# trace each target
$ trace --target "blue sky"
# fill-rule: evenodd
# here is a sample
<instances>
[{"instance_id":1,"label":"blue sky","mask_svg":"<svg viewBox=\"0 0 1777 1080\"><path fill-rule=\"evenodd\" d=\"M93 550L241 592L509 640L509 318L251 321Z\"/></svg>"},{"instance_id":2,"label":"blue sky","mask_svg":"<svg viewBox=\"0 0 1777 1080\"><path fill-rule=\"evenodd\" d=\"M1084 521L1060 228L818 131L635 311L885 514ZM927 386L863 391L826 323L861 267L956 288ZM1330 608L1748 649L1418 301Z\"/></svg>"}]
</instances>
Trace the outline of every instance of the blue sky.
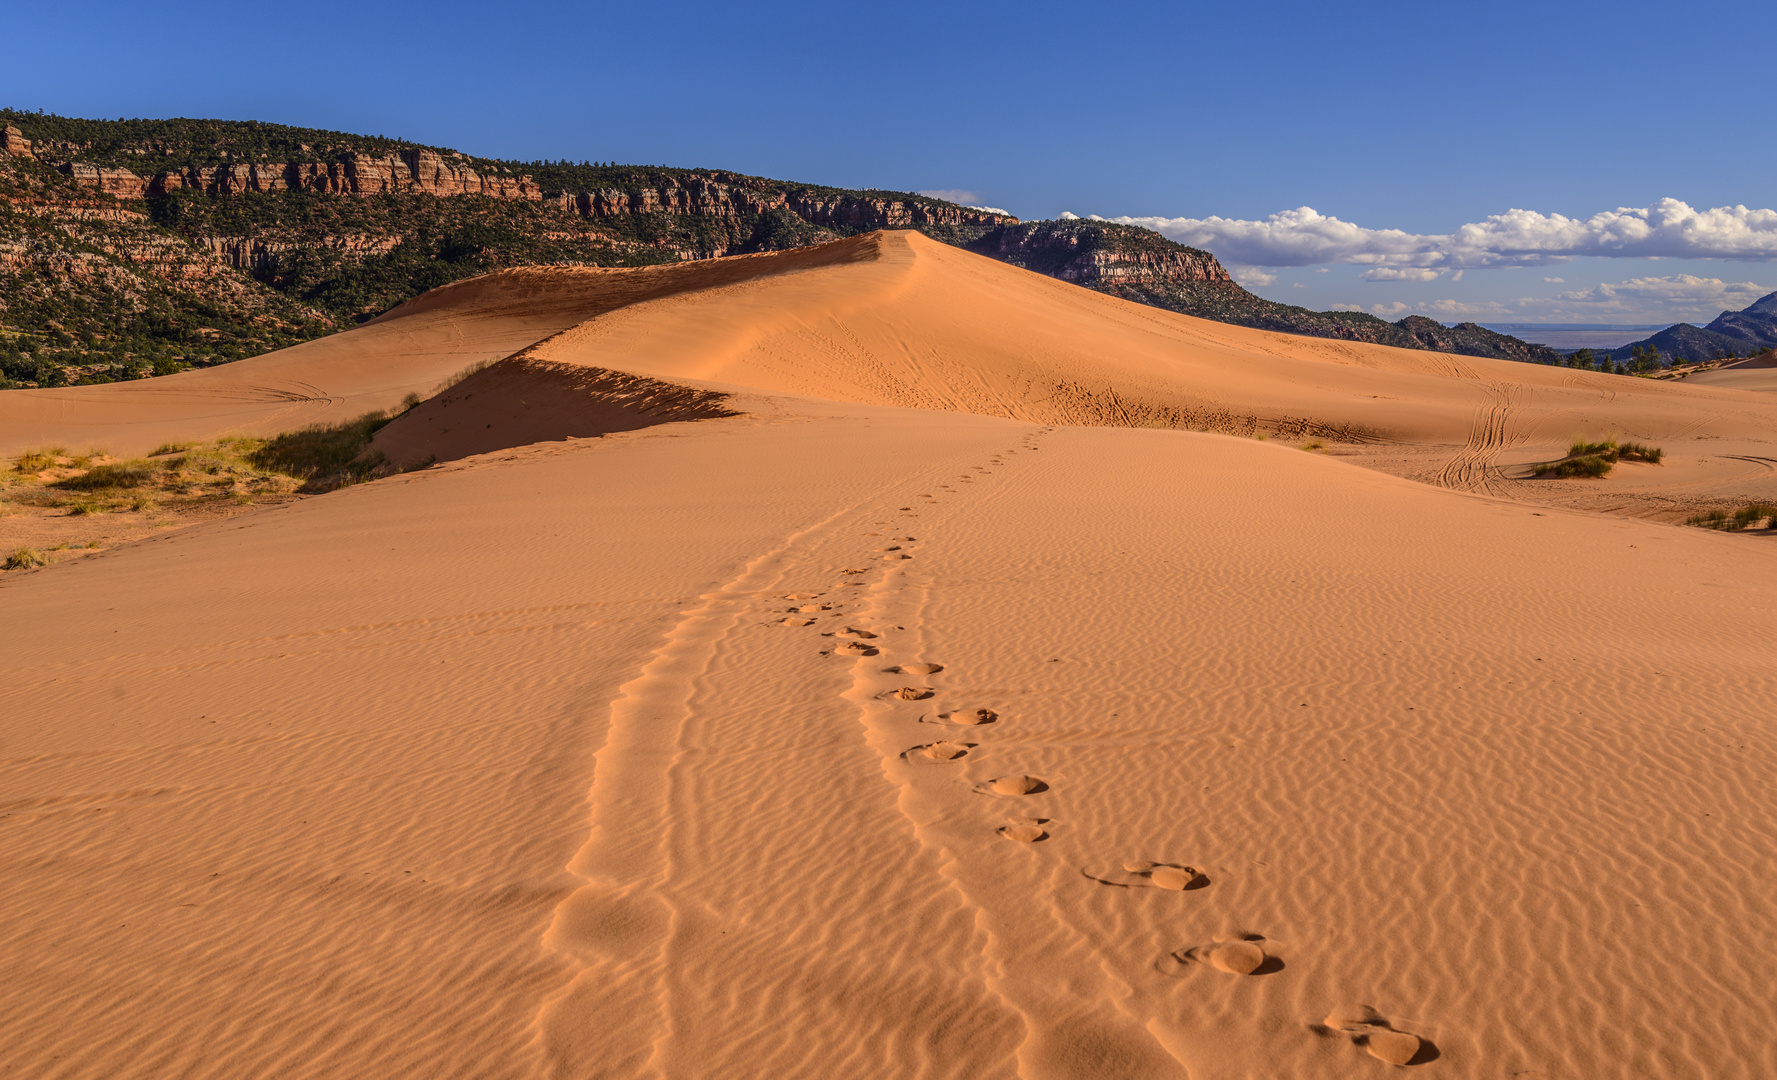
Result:
<instances>
[{"instance_id":1,"label":"blue sky","mask_svg":"<svg viewBox=\"0 0 1777 1080\"><path fill-rule=\"evenodd\" d=\"M1216 252L1258 293L1310 306L1544 322L1653 322L1705 318L1777 287L1777 140L1771 139L1772 76L1757 51L1777 35L1777 3L1209 4L829 4L507 5L482 2L139 5L92 0L82 5L18 5L10 12L0 102L69 115L250 118L406 138L488 156L699 165L844 186L960 191L1029 219L1070 213L1139 220Z\"/></svg>"}]
</instances>

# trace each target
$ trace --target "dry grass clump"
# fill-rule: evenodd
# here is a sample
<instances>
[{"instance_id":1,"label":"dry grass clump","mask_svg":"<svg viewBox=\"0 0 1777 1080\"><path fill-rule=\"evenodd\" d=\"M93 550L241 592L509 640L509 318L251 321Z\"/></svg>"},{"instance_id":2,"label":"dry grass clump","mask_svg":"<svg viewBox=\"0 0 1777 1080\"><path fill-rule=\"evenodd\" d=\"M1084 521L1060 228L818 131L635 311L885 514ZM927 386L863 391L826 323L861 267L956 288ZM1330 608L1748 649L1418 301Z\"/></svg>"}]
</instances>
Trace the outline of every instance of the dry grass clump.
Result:
<instances>
[{"instance_id":1,"label":"dry grass clump","mask_svg":"<svg viewBox=\"0 0 1777 1080\"><path fill-rule=\"evenodd\" d=\"M1766 529L1777 529L1777 506L1760 503L1750 503L1730 514L1724 510L1716 510L1687 519L1687 525L1724 531L1739 531L1754 527L1757 522L1764 521Z\"/></svg>"},{"instance_id":2,"label":"dry grass clump","mask_svg":"<svg viewBox=\"0 0 1777 1080\"><path fill-rule=\"evenodd\" d=\"M52 485L65 490L88 491L140 487L154 479L156 469L147 461L127 461L95 465L82 474L55 481Z\"/></svg>"},{"instance_id":3,"label":"dry grass clump","mask_svg":"<svg viewBox=\"0 0 1777 1080\"><path fill-rule=\"evenodd\" d=\"M50 561L49 557L35 547L21 546L13 551L7 558L3 566L4 570L28 569L48 565Z\"/></svg>"}]
</instances>

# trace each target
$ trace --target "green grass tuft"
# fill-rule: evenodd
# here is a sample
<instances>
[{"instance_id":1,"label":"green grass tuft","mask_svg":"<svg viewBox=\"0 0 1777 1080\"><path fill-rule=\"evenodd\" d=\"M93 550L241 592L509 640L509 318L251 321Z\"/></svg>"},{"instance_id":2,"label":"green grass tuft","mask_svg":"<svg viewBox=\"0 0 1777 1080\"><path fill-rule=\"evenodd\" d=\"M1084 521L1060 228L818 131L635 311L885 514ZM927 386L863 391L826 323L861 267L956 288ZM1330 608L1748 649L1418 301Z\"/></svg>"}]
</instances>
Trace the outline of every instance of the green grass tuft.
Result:
<instances>
[{"instance_id":1,"label":"green grass tuft","mask_svg":"<svg viewBox=\"0 0 1777 1080\"><path fill-rule=\"evenodd\" d=\"M315 425L269 439L247 456L258 468L279 472L320 485L333 481L351 483L372 477L385 463L382 455L368 449L374 433L394 418L380 410L340 423Z\"/></svg>"},{"instance_id":2,"label":"green grass tuft","mask_svg":"<svg viewBox=\"0 0 1777 1080\"><path fill-rule=\"evenodd\" d=\"M1612 467L1612 460L1600 455L1569 458L1558 462L1539 464L1533 469L1533 475L1539 477L1552 476L1556 478L1600 478L1608 474Z\"/></svg>"},{"instance_id":3,"label":"green grass tuft","mask_svg":"<svg viewBox=\"0 0 1777 1080\"><path fill-rule=\"evenodd\" d=\"M1754 527L1759 522L1765 522L1765 528L1777 528L1777 506L1760 503L1750 503L1730 514L1723 510L1715 510L1687 519L1687 525L1724 531L1739 531Z\"/></svg>"}]
</instances>

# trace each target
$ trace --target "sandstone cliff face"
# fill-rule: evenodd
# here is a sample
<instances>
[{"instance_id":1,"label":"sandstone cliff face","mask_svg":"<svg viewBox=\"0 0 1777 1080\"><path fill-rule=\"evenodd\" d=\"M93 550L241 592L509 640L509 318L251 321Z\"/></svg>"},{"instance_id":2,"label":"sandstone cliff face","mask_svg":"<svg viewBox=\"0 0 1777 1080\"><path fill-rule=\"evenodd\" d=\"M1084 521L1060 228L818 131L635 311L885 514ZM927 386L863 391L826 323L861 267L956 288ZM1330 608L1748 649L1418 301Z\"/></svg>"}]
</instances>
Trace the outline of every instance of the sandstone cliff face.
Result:
<instances>
[{"instance_id":1,"label":"sandstone cliff face","mask_svg":"<svg viewBox=\"0 0 1777 1080\"><path fill-rule=\"evenodd\" d=\"M19 128L10 124L5 126L0 136L0 150L9 155L22 156L32 156L32 143L24 137Z\"/></svg>"},{"instance_id":2,"label":"sandstone cliff face","mask_svg":"<svg viewBox=\"0 0 1777 1080\"><path fill-rule=\"evenodd\" d=\"M57 166L66 175L97 190L123 198L163 195L188 188L211 196L251 192L307 191L365 196L386 193L413 192L435 195L481 194L499 198L539 200L541 193L529 176L507 177L485 175L429 150L410 150L388 156L345 154L339 162L245 163L194 167L164 171L148 179L121 168L100 168L76 162Z\"/></svg>"},{"instance_id":3,"label":"sandstone cliff face","mask_svg":"<svg viewBox=\"0 0 1777 1080\"><path fill-rule=\"evenodd\" d=\"M150 185L147 180L128 170L115 168L103 168L77 163L58 165L59 171L100 192L123 198L142 198Z\"/></svg>"}]
</instances>

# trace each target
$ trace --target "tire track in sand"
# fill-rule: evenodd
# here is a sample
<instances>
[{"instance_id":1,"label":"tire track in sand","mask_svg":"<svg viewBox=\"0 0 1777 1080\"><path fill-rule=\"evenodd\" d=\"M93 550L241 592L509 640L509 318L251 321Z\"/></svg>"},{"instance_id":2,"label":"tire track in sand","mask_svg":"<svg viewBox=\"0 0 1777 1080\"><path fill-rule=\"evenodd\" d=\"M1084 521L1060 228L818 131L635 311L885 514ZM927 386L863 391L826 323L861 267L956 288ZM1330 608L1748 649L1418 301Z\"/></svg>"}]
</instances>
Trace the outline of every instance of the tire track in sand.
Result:
<instances>
[{"instance_id":1,"label":"tire track in sand","mask_svg":"<svg viewBox=\"0 0 1777 1080\"><path fill-rule=\"evenodd\" d=\"M1513 391L1508 385L1494 382L1480 384L1488 400L1476 407L1466 444L1438 470L1433 479L1435 485L1457 490L1497 495L1509 495L1512 484L1495 463L1500 453L1523 439L1513 426Z\"/></svg>"}]
</instances>

